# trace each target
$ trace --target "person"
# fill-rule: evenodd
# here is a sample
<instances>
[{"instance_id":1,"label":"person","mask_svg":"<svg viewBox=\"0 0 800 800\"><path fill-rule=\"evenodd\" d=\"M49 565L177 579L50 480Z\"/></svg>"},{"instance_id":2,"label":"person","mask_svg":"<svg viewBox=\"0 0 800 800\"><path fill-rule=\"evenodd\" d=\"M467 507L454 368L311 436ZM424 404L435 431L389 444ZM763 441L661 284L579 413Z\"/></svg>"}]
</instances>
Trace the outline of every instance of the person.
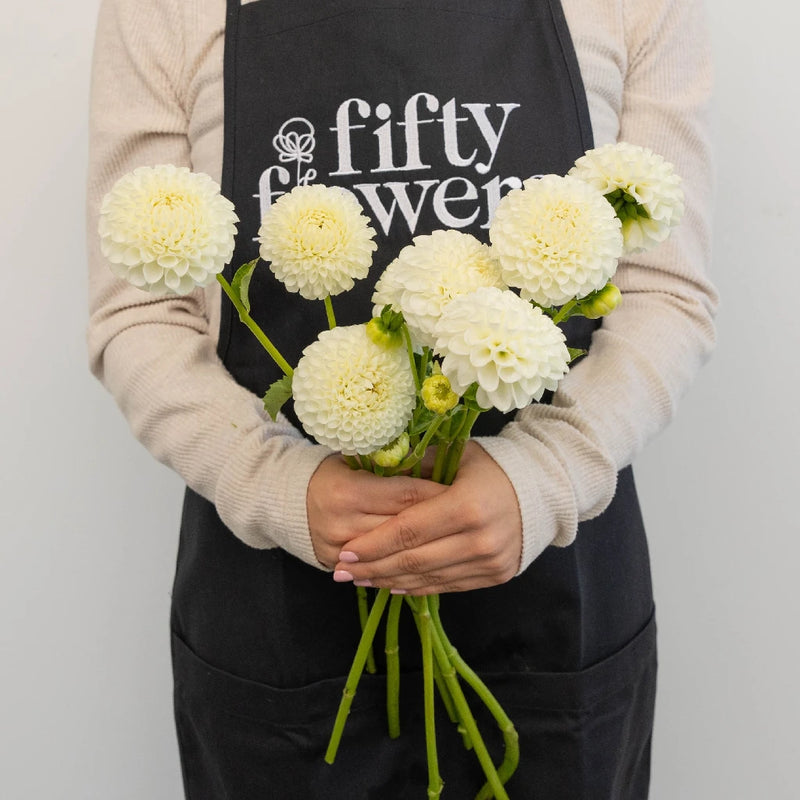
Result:
<instances>
[{"instance_id":1,"label":"person","mask_svg":"<svg viewBox=\"0 0 800 800\"><path fill-rule=\"evenodd\" d=\"M352 582L413 594L440 592L450 638L502 701L521 734L521 765L507 787L511 798L638 800L647 797L656 669L655 622L646 540L629 463L672 418L679 398L713 347L716 294L708 279L711 178L706 114L712 73L702 5L692 0L419 1L387 4L249 0L102 0L93 65L88 215L91 369L114 396L139 441L187 482L171 618L176 722L186 796L193 798L410 798L426 791L425 759L412 689L404 689L403 734L396 742L384 735L382 675L364 676L334 766L321 758L359 633ZM336 308L340 322L364 321L379 270L414 236L440 228L464 229L483 239L500 195L530 176L565 172L585 150L616 139L650 147L673 163L683 180L688 213L668 243L621 262L615 281L623 292L623 305L600 326L569 322L570 345L590 345L590 354L571 369L550 403L535 404L508 418L492 417L469 444L456 480L449 488L406 475L388 479L350 470L337 455L302 436L290 407L273 423L259 400L275 373L214 285L182 297L154 298L114 278L98 249L98 203L117 178L141 164L173 163L212 175L241 217L231 269L256 255L259 217L277 196L304 182L339 184L354 191L375 223L378 247L371 277ZM291 362L326 323L309 305L285 293L264 268L252 280L253 311ZM483 781L478 767L455 733L440 726L444 797L473 797ZM401 654L411 687L420 659L406 625Z\"/></svg>"}]
</instances>

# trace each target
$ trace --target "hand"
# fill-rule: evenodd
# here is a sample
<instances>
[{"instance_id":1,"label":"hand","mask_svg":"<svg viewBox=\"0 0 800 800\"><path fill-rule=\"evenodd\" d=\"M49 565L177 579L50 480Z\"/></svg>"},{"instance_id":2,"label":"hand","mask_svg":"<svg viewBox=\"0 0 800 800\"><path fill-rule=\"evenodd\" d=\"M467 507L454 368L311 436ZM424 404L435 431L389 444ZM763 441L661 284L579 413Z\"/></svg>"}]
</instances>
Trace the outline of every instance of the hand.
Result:
<instances>
[{"instance_id":1,"label":"hand","mask_svg":"<svg viewBox=\"0 0 800 800\"><path fill-rule=\"evenodd\" d=\"M374 528L346 540L335 568L334 579L342 580L354 579L358 584L387 587L399 592L416 595L468 590L505 583L517 573L521 559L522 525L516 494L506 474L476 442L467 442L455 482L443 491L405 506L378 523Z\"/></svg>"},{"instance_id":2,"label":"hand","mask_svg":"<svg viewBox=\"0 0 800 800\"><path fill-rule=\"evenodd\" d=\"M388 478L376 476L366 471L352 469L338 456L330 456L322 462L310 480L307 491L307 516L313 546L318 560L327 567L333 567L339 559L339 553L347 542L380 526L405 509L443 493L448 488L426 480L402 476Z\"/></svg>"}]
</instances>

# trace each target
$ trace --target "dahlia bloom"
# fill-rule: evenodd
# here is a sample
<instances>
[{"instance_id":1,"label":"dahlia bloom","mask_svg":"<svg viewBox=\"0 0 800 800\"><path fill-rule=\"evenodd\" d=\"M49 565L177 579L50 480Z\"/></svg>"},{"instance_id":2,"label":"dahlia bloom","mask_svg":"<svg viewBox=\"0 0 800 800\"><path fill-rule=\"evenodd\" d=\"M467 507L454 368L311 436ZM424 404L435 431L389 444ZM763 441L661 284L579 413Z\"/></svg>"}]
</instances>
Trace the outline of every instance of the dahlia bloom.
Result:
<instances>
[{"instance_id":1,"label":"dahlia bloom","mask_svg":"<svg viewBox=\"0 0 800 800\"><path fill-rule=\"evenodd\" d=\"M673 165L648 148L622 142L608 145L589 151L577 161L569 173L595 187L611 202L621 220L625 254L647 250L665 240L673 227L679 223L684 213L684 197L679 176L675 174Z\"/></svg>"},{"instance_id":2,"label":"dahlia bloom","mask_svg":"<svg viewBox=\"0 0 800 800\"><path fill-rule=\"evenodd\" d=\"M371 340L364 325L338 327L321 333L318 339L304 350L293 375L292 386L295 413L306 431L317 441L347 455L368 455L394 441L403 433L414 409L416 398L414 379L405 349L401 347L383 347Z\"/></svg>"},{"instance_id":3,"label":"dahlia bloom","mask_svg":"<svg viewBox=\"0 0 800 800\"><path fill-rule=\"evenodd\" d=\"M310 300L322 300L351 289L355 280L365 278L372 263L372 255L377 246L373 240L375 233L354 194L342 187L315 184L297 186L290 192L279 197L270 207L264 216L259 231L260 257L270 263L271 270L290 292L295 292Z\"/></svg>"},{"instance_id":4,"label":"dahlia bloom","mask_svg":"<svg viewBox=\"0 0 800 800\"><path fill-rule=\"evenodd\" d=\"M188 168L166 164L150 167L140 167L120 178L101 202L98 228L101 250L114 274L137 287L157 295L172 293L183 295L198 287L208 286L233 255L237 218L232 203L220 194L220 187L207 174L191 172Z\"/></svg>"},{"instance_id":5,"label":"dahlia bloom","mask_svg":"<svg viewBox=\"0 0 800 800\"><path fill-rule=\"evenodd\" d=\"M511 190L500 202L490 228L491 248L501 264L503 278L507 285L519 289L522 297L545 307L558 306L602 288L615 272L622 249L621 225L613 209L601 194L584 182L574 177L548 175L538 179L528 179L521 189Z\"/></svg>"},{"instance_id":6,"label":"dahlia bloom","mask_svg":"<svg viewBox=\"0 0 800 800\"><path fill-rule=\"evenodd\" d=\"M553 390L568 370L569 355L563 333L541 309L533 306L512 292L489 287L454 299L446 308L436 329L436 352L443 357L441 369L457 394L463 394L471 384L478 382L476 400L483 409L494 407L504 412L525 407L533 401L539 401L546 390Z\"/></svg>"},{"instance_id":7,"label":"dahlia bloom","mask_svg":"<svg viewBox=\"0 0 800 800\"><path fill-rule=\"evenodd\" d=\"M453 298L484 286L505 287L500 274L500 265L494 258L489 247L468 234L453 230L436 230L432 234L415 237L412 244L402 249L397 258L389 264L376 285L372 300L376 316L385 305L390 305L402 314L415 342L422 346L432 347L434 342L433 330L445 307Z\"/></svg>"}]
</instances>

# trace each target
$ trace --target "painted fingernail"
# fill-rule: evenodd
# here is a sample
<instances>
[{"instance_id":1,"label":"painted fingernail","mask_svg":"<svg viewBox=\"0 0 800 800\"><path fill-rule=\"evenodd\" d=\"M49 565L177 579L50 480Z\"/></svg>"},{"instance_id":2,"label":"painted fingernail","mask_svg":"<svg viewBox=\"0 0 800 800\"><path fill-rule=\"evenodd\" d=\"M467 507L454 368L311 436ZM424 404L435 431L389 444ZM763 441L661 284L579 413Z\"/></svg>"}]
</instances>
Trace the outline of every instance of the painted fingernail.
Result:
<instances>
[{"instance_id":1,"label":"painted fingernail","mask_svg":"<svg viewBox=\"0 0 800 800\"><path fill-rule=\"evenodd\" d=\"M343 570L336 570L333 574L333 580L336 582L346 582L351 581L355 578L350 572Z\"/></svg>"},{"instance_id":2,"label":"painted fingernail","mask_svg":"<svg viewBox=\"0 0 800 800\"><path fill-rule=\"evenodd\" d=\"M354 552L348 551L343 551L339 553L339 561L346 563L355 563L359 561L359 557Z\"/></svg>"},{"instance_id":3,"label":"painted fingernail","mask_svg":"<svg viewBox=\"0 0 800 800\"><path fill-rule=\"evenodd\" d=\"M395 588L390 590L391 595L403 595L407 594L407 590L403 589Z\"/></svg>"},{"instance_id":4,"label":"painted fingernail","mask_svg":"<svg viewBox=\"0 0 800 800\"><path fill-rule=\"evenodd\" d=\"M371 581L367 579L361 580L354 580L354 585L360 587L372 587L373 585Z\"/></svg>"}]
</instances>

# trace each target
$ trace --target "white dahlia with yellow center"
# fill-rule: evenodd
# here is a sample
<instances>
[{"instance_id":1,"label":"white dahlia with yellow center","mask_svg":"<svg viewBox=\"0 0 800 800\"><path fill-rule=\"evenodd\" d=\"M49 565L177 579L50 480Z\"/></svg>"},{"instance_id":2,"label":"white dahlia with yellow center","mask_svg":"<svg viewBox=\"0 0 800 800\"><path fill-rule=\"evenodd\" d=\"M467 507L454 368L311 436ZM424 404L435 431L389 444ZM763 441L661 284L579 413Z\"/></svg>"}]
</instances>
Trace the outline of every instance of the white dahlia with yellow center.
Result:
<instances>
[{"instance_id":1,"label":"white dahlia with yellow center","mask_svg":"<svg viewBox=\"0 0 800 800\"><path fill-rule=\"evenodd\" d=\"M567 372L570 358L562 331L543 312L512 292L490 287L454 299L445 309L436 329L436 352L443 357L441 369L457 394L463 394L471 384L478 382L476 400L482 408L496 408L503 412L522 408L540 399L546 390L555 390L559 381Z\"/></svg>"},{"instance_id":2,"label":"white dahlia with yellow center","mask_svg":"<svg viewBox=\"0 0 800 800\"><path fill-rule=\"evenodd\" d=\"M157 295L186 294L198 286L208 286L233 255L237 218L232 203L220 194L220 187L207 175L171 165L138 168L119 179L102 201L98 226L101 250L114 273L137 287Z\"/></svg>"},{"instance_id":3,"label":"white dahlia with yellow center","mask_svg":"<svg viewBox=\"0 0 800 800\"><path fill-rule=\"evenodd\" d=\"M577 161L569 173L593 186L603 194L614 207L621 220L626 253L640 252L649 249L667 238L672 228L680 222L684 213L684 197L679 176L675 174L673 165L648 148L622 142L606 145L589 151Z\"/></svg>"},{"instance_id":4,"label":"white dahlia with yellow center","mask_svg":"<svg viewBox=\"0 0 800 800\"><path fill-rule=\"evenodd\" d=\"M548 175L538 179L527 179L521 189L512 190L500 201L490 228L491 248L501 264L503 278L508 285L519 289L521 296L545 307L558 306L602 288L615 272L622 249L621 225L612 207L598 191L577 178Z\"/></svg>"},{"instance_id":5,"label":"white dahlia with yellow center","mask_svg":"<svg viewBox=\"0 0 800 800\"><path fill-rule=\"evenodd\" d=\"M471 292L480 287L493 286L506 289L501 276L499 264L488 247L471 235L453 230L436 230L432 234L415 237L412 244L402 249L396 259L390 263L377 283L372 299L376 315L387 303L402 313L415 341L424 346L432 347L434 342L433 330L445 307L454 297Z\"/></svg>"},{"instance_id":6,"label":"white dahlia with yellow center","mask_svg":"<svg viewBox=\"0 0 800 800\"><path fill-rule=\"evenodd\" d=\"M368 455L394 441L403 433L415 407L416 397L414 379L406 350L401 347L385 347L372 341L364 325L338 327L321 333L318 339L304 350L293 375L292 388L295 412L305 431L317 441L347 455Z\"/></svg>"},{"instance_id":7,"label":"white dahlia with yellow center","mask_svg":"<svg viewBox=\"0 0 800 800\"><path fill-rule=\"evenodd\" d=\"M351 289L355 281L367 276L372 260L372 255L377 246L373 240L375 233L354 193L340 187L314 184L296 187L276 200L262 218L259 234L261 258L269 262L271 270L290 292L294 292L309 300L322 300Z\"/></svg>"}]
</instances>

